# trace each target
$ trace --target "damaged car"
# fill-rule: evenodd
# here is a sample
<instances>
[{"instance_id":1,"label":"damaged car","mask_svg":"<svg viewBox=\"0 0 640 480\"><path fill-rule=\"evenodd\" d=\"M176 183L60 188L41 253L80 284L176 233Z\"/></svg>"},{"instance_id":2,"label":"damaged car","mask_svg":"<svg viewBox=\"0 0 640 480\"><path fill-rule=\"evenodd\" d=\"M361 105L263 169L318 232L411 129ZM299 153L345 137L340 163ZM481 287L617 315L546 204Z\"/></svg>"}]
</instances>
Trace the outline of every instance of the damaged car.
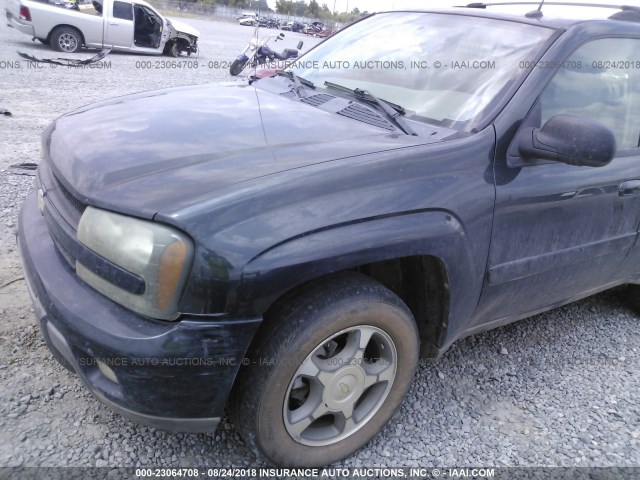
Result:
<instances>
[{"instance_id":1,"label":"damaged car","mask_svg":"<svg viewBox=\"0 0 640 480\"><path fill-rule=\"evenodd\" d=\"M167 19L144 0L129 1L113 0L93 1L93 7L77 10L62 8L58 5L28 0L9 0L9 6L5 11L8 25L61 52L70 53L78 52L82 48L110 48L114 51L134 52L144 54L178 56L182 53L189 55L197 52L197 44L200 33L194 28L181 22Z\"/></svg>"},{"instance_id":2,"label":"damaged car","mask_svg":"<svg viewBox=\"0 0 640 480\"><path fill-rule=\"evenodd\" d=\"M185 432L213 432L227 412L250 450L263 462L288 468L332 465L367 444L396 413L412 383L420 357L438 358L461 339L624 284L634 307L640 309L640 70L632 60L608 64L613 52L621 59L640 59L640 7L609 7L608 18L588 21L547 15L548 7L519 15L498 13L480 3L465 9L378 12L345 28L307 52L291 66L250 84L199 85L139 93L89 105L59 118L45 130L35 184L20 213L18 235L24 275L42 335L55 358L76 375L98 400L126 417L155 428ZM463 384L426 381L411 393L412 402L439 402L440 388L453 388L461 401L472 401ZM617 335L603 326L599 335Z\"/></svg>"}]
</instances>

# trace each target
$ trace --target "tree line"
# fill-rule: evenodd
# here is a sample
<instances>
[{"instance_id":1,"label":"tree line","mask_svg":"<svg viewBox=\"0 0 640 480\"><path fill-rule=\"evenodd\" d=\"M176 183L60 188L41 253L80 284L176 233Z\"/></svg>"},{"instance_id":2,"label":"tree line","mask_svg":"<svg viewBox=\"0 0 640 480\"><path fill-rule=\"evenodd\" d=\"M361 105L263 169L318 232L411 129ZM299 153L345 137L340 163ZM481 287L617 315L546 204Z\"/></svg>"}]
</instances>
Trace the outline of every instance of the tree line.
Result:
<instances>
[{"instance_id":1,"label":"tree line","mask_svg":"<svg viewBox=\"0 0 640 480\"><path fill-rule=\"evenodd\" d=\"M276 13L294 16L315 18L327 21L332 21L344 23L348 23L370 14L366 11L362 12L357 8L355 8L350 12L332 12L328 5L324 2L321 6L317 0L310 0L308 3L302 0L276 0ZM267 3L267 0L196 0L192 3L200 3L206 5L218 5L232 7L265 13L274 12Z\"/></svg>"}]
</instances>

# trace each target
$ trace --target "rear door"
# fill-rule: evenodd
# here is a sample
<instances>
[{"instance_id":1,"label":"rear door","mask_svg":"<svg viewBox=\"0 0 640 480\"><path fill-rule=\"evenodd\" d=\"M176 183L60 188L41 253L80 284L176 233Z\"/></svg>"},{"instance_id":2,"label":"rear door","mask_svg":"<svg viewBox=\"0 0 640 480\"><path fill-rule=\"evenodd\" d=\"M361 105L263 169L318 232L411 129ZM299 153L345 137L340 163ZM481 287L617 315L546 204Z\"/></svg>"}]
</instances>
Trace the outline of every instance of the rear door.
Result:
<instances>
[{"instance_id":1,"label":"rear door","mask_svg":"<svg viewBox=\"0 0 640 480\"><path fill-rule=\"evenodd\" d=\"M111 12L107 21L107 26L105 44L118 48L125 49L129 49L133 46L134 28L134 24L133 7L132 3L126 1L116 0L112 3Z\"/></svg>"}]
</instances>

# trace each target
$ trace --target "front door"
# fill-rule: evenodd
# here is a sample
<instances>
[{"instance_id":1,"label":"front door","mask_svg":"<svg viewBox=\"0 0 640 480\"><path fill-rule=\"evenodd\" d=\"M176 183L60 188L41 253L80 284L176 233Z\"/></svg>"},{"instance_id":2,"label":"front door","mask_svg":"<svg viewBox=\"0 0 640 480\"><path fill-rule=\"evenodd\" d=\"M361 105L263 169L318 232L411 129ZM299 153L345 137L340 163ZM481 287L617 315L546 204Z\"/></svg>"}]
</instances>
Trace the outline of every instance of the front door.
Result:
<instances>
[{"instance_id":1,"label":"front door","mask_svg":"<svg viewBox=\"0 0 640 480\"><path fill-rule=\"evenodd\" d=\"M634 59L640 58L640 39L609 38L591 41L578 48L548 84L523 123L522 128L538 127L557 114L571 114L599 121L612 130L617 140L617 155L608 166L599 168L573 166L552 161L531 161L519 158L516 140L507 153L510 158L495 160L496 204L489 263L475 324L494 322L534 312L548 306L595 291L603 286L621 279L623 261L636 240L640 214L640 95L639 70L635 69L635 62L610 65L607 61L615 51L616 57Z\"/></svg>"},{"instance_id":2,"label":"front door","mask_svg":"<svg viewBox=\"0 0 640 480\"><path fill-rule=\"evenodd\" d=\"M163 40L162 35L164 29L162 17L154 11L148 7L140 4L134 4L134 44L137 49L149 49L156 50L160 49Z\"/></svg>"}]
</instances>

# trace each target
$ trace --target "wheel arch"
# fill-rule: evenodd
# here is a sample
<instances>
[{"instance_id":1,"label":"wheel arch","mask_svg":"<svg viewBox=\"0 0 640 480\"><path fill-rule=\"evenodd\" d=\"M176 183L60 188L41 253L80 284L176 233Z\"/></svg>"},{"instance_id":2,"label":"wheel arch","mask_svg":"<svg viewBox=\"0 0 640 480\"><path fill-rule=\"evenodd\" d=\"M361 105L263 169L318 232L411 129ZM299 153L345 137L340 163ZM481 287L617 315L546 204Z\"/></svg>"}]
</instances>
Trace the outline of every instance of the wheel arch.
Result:
<instances>
[{"instance_id":1,"label":"wheel arch","mask_svg":"<svg viewBox=\"0 0 640 480\"><path fill-rule=\"evenodd\" d=\"M425 211L408 214L374 219L309 233L279 244L257 256L245 268L238 290L238 310L257 311L264 314L292 293L313 281L346 271L355 271L374 279L398 295L411 310L420 330L422 354L426 356L437 356L450 333L457 328L458 319L468 317L476 305L482 276L475 275L469 244L461 224L452 214L444 211ZM468 295L476 289L477 295Z\"/></svg>"},{"instance_id":2,"label":"wheel arch","mask_svg":"<svg viewBox=\"0 0 640 480\"><path fill-rule=\"evenodd\" d=\"M47 37L47 41L50 45L52 36L55 31L60 28L69 28L74 30L79 33L81 39L82 45L83 46L85 46L85 37L82 31L78 27L68 24L58 24L51 29Z\"/></svg>"},{"instance_id":3,"label":"wheel arch","mask_svg":"<svg viewBox=\"0 0 640 480\"><path fill-rule=\"evenodd\" d=\"M375 280L396 294L407 306L415 319L420 335L421 353L423 357L436 357L442 334L447 325L450 299L449 278L446 267L441 259L435 256L425 255L417 255L395 258L357 266L353 270Z\"/></svg>"},{"instance_id":4,"label":"wheel arch","mask_svg":"<svg viewBox=\"0 0 640 480\"><path fill-rule=\"evenodd\" d=\"M166 54L174 43L177 47L179 52L183 51L186 52L190 52L191 46L195 44L189 37L184 34L179 34L174 37L167 40L163 49L163 53Z\"/></svg>"}]
</instances>

